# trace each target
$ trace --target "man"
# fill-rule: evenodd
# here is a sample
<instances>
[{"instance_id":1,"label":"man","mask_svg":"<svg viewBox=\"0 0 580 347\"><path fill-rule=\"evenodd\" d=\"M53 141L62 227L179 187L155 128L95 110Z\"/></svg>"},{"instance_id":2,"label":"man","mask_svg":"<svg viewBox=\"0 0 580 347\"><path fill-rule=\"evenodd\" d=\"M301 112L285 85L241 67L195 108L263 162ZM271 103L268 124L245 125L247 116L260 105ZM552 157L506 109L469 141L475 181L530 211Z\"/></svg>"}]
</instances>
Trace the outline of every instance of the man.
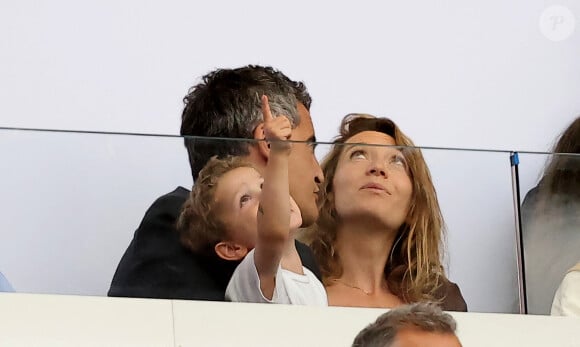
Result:
<instances>
[{"instance_id":1,"label":"man","mask_svg":"<svg viewBox=\"0 0 580 347\"><path fill-rule=\"evenodd\" d=\"M393 309L382 315L374 322L361 331L356 337L353 343L352 347L417 347L421 346L438 347L461 347L461 343L455 334L456 328L456 323L452 316L446 313L443 313L437 305L424 303L417 303L409 305L403 306Z\"/></svg>"},{"instance_id":2,"label":"man","mask_svg":"<svg viewBox=\"0 0 580 347\"><path fill-rule=\"evenodd\" d=\"M260 171L264 169L268 160L269 150L263 141L227 141L214 138L239 138L253 140L264 140L260 97L265 94L270 101L270 106L274 115L285 115L292 121L291 141L305 141L294 144L292 153L289 158L289 183L290 193L301 210L304 227L316 222L318 215L316 203L318 187L324 178L314 154L314 131L309 111L311 100L304 84L293 81L280 72L270 67L250 66L234 69L219 69L204 76L201 83L191 88L184 100L185 105L182 115L181 135L185 136L185 142L194 179L212 156L238 155L250 162ZM179 235L175 227L180 211L190 192L181 186L159 198L148 210L119 264L112 281L108 296L146 297L176 299L223 300L226 286L237 264L212 256L191 253L179 241ZM296 243L297 248L304 265L320 277L320 273L310 249L301 243Z\"/></svg>"}]
</instances>

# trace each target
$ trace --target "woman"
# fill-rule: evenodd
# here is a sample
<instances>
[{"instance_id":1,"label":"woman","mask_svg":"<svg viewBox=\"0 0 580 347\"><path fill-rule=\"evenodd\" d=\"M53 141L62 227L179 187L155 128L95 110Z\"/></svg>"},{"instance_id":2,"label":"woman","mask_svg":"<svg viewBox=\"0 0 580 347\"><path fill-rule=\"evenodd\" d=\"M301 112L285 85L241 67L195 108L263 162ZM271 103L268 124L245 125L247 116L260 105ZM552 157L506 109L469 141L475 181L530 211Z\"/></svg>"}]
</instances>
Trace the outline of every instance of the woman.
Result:
<instances>
[{"instance_id":1,"label":"woman","mask_svg":"<svg viewBox=\"0 0 580 347\"><path fill-rule=\"evenodd\" d=\"M537 314L550 314L552 301L563 275L580 260L580 120L578 116L558 138L552 150L555 154L550 157L538 185L528 192L522 205L522 235L524 242L524 260L528 309L528 313Z\"/></svg>"},{"instance_id":2,"label":"woman","mask_svg":"<svg viewBox=\"0 0 580 347\"><path fill-rule=\"evenodd\" d=\"M467 307L458 287L447 280L441 262L441 254L443 231L443 220L429 171L419 149L394 147L399 146L413 146L412 141L404 135L390 119L352 113L344 118L340 127L340 135L334 140L334 145L322 164L325 180L321 189L322 195L319 222L305 234L320 264L330 306L393 307L408 303L423 301L438 301L445 310L466 311Z\"/></svg>"}]
</instances>

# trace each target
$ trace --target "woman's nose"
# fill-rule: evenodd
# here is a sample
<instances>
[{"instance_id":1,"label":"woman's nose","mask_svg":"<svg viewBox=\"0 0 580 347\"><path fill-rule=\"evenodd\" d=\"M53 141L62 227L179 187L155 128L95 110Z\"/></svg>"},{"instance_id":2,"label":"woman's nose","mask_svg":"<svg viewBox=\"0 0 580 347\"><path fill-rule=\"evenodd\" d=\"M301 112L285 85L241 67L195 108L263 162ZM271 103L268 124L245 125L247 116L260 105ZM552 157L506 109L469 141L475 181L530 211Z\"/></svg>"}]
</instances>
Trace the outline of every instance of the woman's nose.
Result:
<instances>
[{"instance_id":1,"label":"woman's nose","mask_svg":"<svg viewBox=\"0 0 580 347\"><path fill-rule=\"evenodd\" d=\"M384 165L374 162L372 162L369 168L369 174L373 175L386 177L386 170Z\"/></svg>"}]
</instances>

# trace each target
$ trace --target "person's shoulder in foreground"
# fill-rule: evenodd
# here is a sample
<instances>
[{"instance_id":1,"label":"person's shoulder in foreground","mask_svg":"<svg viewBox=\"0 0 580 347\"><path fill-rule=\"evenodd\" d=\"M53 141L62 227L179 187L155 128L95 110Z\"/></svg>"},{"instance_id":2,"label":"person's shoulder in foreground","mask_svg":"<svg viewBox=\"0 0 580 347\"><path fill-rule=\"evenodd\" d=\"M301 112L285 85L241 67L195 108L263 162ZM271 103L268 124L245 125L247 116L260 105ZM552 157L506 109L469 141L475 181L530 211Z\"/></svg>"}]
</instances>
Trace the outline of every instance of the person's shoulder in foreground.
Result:
<instances>
[{"instance_id":1,"label":"person's shoulder in foreground","mask_svg":"<svg viewBox=\"0 0 580 347\"><path fill-rule=\"evenodd\" d=\"M456 323L452 316L447 313L442 312L440 308L435 304L423 303L417 303L398 307L387 312L378 317L376 321L372 323L362 330L355 338L352 345L354 347L407 347L418 346L441 347L460 347L461 343L456 335Z\"/></svg>"}]
</instances>

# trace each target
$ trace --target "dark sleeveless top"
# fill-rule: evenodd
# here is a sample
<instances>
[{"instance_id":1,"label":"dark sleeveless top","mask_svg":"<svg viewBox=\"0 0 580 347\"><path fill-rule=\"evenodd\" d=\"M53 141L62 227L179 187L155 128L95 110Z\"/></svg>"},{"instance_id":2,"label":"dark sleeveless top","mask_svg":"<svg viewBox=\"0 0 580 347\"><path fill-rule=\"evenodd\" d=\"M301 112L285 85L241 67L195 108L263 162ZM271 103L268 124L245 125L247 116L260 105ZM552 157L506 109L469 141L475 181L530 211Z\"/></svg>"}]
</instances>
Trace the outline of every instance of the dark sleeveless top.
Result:
<instances>
[{"instance_id":1,"label":"dark sleeveless top","mask_svg":"<svg viewBox=\"0 0 580 347\"><path fill-rule=\"evenodd\" d=\"M448 280L444 280L443 284L441 285L435 293L435 297L441 301L440 306L443 310L448 311L452 311L467 312L467 305L464 299L458 286L454 283Z\"/></svg>"}]
</instances>

